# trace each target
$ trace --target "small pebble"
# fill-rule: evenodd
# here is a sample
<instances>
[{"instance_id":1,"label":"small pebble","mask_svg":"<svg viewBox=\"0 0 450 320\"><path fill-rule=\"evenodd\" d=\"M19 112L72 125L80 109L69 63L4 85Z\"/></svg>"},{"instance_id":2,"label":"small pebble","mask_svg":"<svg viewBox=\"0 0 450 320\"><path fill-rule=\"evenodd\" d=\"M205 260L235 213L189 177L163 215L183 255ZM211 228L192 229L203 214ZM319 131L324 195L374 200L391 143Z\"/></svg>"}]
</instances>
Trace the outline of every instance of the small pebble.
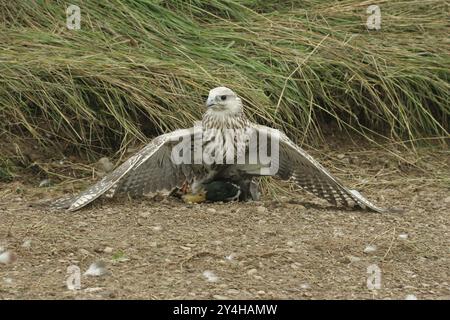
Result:
<instances>
[{"instance_id":1,"label":"small pebble","mask_svg":"<svg viewBox=\"0 0 450 320\"><path fill-rule=\"evenodd\" d=\"M84 274L86 276L102 276L107 274L108 273L105 263L102 261L99 261L92 263L88 269Z\"/></svg>"},{"instance_id":2,"label":"small pebble","mask_svg":"<svg viewBox=\"0 0 450 320\"><path fill-rule=\"evenodd\" d=\"M408 294L407 296L406 294L405 300L417 300L417 297L416 296L412 294Z\"/></svg>"},{"instance_id":3,"label":"small pebble","mask_svg":"<svg viewBox=\"0 0 450 320\"><path fill-rule=\"evenodd\" d=\"M81 248L83 249L79 249L79 253L83 255L87 255L86 256L90 255L89 251L85 249Z\"/></svg>"},{"instance_id":4,"label":"small pebble","mask_svg":"<svg viewBox=\"0 0 450 320\"><path fill-rule=\"evenodd\" d=\"M212 208L209 208L205 211L208 211L206 212L212 214L216 213L216 209Z\"/></svg>"},{"instance_id":5,"label":"small pebble","mask_svg":"<svg viewBox=\"0 0 450 320\"><path fill-rule=\"evenodd\" d=\"M143 218L147 218L152 214L150 212L142 212L138 215Z\"/></svg>"},{"instance_id":6,"label":"small pebble","mask_svg":"<svg viewBox=\"0 0 450 320\"><path fill-rule=\"evenodd\" d=\"M108 253L108 254L113 252L113 248L109 247L105 247L103 250L104 253Z\"/></svg>"},{"instance_id":7,"label":"small pebble","mask_svg":"<svg viewBox=\"0 0 450 320\"><path fill-rule=\"evenodd\" d=\"M377 246L375 245L369 245L364 249L364 253L371 253L376 251L377 250Z\"/></svg>"},{"instance_id":8,"label":"small pebble","mask_svg":"<svg viewBox=\"0 0 450 320\"><path fill-rule=\"evenodd\" d=\"M253 275L257 273L257 269L254 268L247 271L248 276L249 275Z\"/></svg>"},{"instance_id":9,"label":"small pebble","mask_svg":"<svg viewBox=\"0 0 450 320\"><path fill-rule=\"evenodd\" d=\"M236 295L240 293L240 291L236 289L230 289L226 291L228 294L232 295Z\"/></svg>"},{"instance_id":10,"label":"small pebble","mask_svg":"<svg viewBox=\"0 0 450 320\"><path fill-rule=\"evenodd\" d=\"M222 295L213 295L213 298L217 300L229 300L230 298L226 296Z\"/></svg>"},{"instance_id":11,"label":"small pebble","mask_svg":"<svg viewBox=\"0 0 450 320\"><path fill-rule=\"evenodd\" d=\"M235 259L235 254L233 253L227 256L225 256L225 259L229 261L234 261Z\"/></svg>"},{"instance_id":12,"label":"small pebble","mask_svg":"<svg viewBox=\"0 0 450 320\"><path fill-rule=\"evenodd\" d=\"M400 234L398 237L399 240L407 240L408 238L408 234Z\"/></svg>"},{"instance_id":13,"label":"small pebble","mask_svg":"<svg viewBox=\"0 0 450 320\"><path fill-rule=\"evenodd\" d=\"M304 283L300 285L300 288L304 290L309 289L310 289L310 284L306 283Z\"/></svg>"},{"instance_id":14,"label":"small pebble","mask_svg":"<svg viewBox=\"0 0 450 320\"><path fill-rule=\"evenodd\" d=\"M51 186L52 183L50 179L45 179L41 181L40 180L39 186L40 188L44 187L48 187Z\"/></svg>"},{"instance_id":15,"label":"small pebble","mask_svg":"<svg viewBox=\"0 0 450 320\"><path fill-rule=\"evenodd\" d=\"M358 262L362 259L360 258L355 256L349 255L346 257L350 263L353 263Z\"/></svg>"},{"instance_id":16,"label":"small pebble","mask_svg":"<svg viewBox=\"0 0 450 320\"><path fill-rule=\"evenodd\" d=\"M6 251L0 254L0 263L3 264L9 264L14 263L17 259L17 257L15 253L11 251Z\"/></svg>"},{"instance_id":17,"label":"small pebble","mask_svg":"<svg viewBox=\"0 0 450 320\"><path fill-rule=\"evenodd\" d=\"M266 208L262 206L258 206L257 208L257 212L260 213L265 213L267 209Z\"/></svg>"},{"instance_id":18,"label":"small pebble","mask_svg":"<svg viewBox=\"0 0 450 320\"><path fill-rule=\"evenodd\" d=\"M207 270L203 272L203 276L205 277L208 282L217 282L219 279L216 274L213 271Z\"/></svg>"},{"instance_id":19,"label":"small pebble","mask_svg":"<svg viewBox=\"0 0 450 320\"><path fill-rule=\"evenodd\" d=\"M103 288L99 287L89 287L91 288L87 288L83 290L86 293L94 293L104 290Z\"/></svg>"},{"instance_id":20,"label":"small pebble","mask_svg":"<svg viewBox=\"0 0 450 320\"><path fill-rule=\"evenodd\" d=\"M31 246L32 241L28 239L29 240L25 240L22 245L23 248L30 248Z\"/></svg>"}]
</instances>

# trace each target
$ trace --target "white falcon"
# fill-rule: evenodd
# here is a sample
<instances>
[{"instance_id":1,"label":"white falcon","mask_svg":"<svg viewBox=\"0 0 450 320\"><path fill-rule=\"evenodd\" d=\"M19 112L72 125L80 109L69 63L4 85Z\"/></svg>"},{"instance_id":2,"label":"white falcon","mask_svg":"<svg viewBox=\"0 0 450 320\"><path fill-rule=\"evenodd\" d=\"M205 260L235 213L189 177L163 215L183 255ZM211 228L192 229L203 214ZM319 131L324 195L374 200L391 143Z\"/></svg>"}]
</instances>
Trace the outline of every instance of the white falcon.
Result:
<instances>
[{"instance_id":1,"label":"white falcon","mask_svg":"<svg viewBox=\"0 0 450 320\"><path fill-rule=\"evenodd\" d=\"M187 191L193 196L210 192L209 200L256 200L259 195L255 178L264 175L274 176L284 180L290 180L303 189L338 206L355 207L380 212L386 211L371 203L358 192L347 188L321 165L280 131L250 122L244 114L241 99L231 90L225 87L217 87L210 91L206 103L207 110L204 114L200 125L187 129L182 129L158 136L137 153L94 185L78 195L69 199L58 200L51 206L72 211L78 210L102 196L110 197L121 195L135 197L158 192L170 192L176 189ZM233 196L223 195L224 190L230 190L234 188L238 191ZM262 148L267 154L266 160L261 157ZM261 142L263 137L267 143Z\"/></svg>"}]
</instances>

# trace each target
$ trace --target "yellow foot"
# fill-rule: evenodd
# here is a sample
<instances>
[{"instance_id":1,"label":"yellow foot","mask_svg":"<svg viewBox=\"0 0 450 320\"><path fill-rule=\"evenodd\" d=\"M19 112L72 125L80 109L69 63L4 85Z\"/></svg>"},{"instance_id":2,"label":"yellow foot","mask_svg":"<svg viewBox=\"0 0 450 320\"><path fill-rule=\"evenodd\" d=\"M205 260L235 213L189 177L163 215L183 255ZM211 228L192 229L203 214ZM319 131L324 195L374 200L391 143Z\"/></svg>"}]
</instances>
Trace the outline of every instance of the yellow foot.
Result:
<instances>
[{"instance_id":1,"label":"yellow foot","mask_svg":"<svg viewBox=\"0 0 450 320\"><path fill-rule=\"evenodd\" d=\"M188 194L182 195L182 198L185 203L201 203L206 201L206 194L203 192L195 194Z\"/></svg>"}]
</instances>

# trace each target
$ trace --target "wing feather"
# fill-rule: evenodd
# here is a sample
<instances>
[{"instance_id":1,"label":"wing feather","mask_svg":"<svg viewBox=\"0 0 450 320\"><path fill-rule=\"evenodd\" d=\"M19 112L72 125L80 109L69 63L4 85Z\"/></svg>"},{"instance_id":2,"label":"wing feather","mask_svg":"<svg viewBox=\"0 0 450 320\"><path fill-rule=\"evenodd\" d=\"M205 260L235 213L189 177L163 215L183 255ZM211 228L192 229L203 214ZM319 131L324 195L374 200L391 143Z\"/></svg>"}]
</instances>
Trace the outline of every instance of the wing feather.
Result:
<instances>
[{"instance_id":1,"label":"wing feather","mask_svg":"<svg viewBox=\"0 0 450 320\"><path fill-rule=\"evenodd\" d=\"M336 205L341 205L349 207L357 206L364 209L369 209L381 213L387 210L378 207L369 201L355 190L351 190L346 187L335 177L317 161L304 150L287 137L286 135L278 130L255 124L252 126L258 131L264 130L266 132L272 133L271 137L278 137L279 141L279 153L271 156L271 161L275 161L278 166L278 170L275 175L284 180L292 179L296 184L307 191Z\"/></svg>"},{"instance_id":2,"label":"wing feather","mask_svg":"<svg viewBox=\"0 0 450 320\"><path fill-rule=\"evenodd\" d=\"M111 197L117 194L127 193L134 197L149 192L154 192L166 190L170 190L179 185L186 179L190 172L189 168L184 165L176 165L171 160L171 155L172 145L177 142L182 138L192 136L194 128L177 130L173 132L159 136L154 139L140 151L131 157L116 169L91 187L73 198L54 202L52 207L61 209L64 208L73 211L80 209L93 201L103 195Z\"/></svg>"}]
</instances>

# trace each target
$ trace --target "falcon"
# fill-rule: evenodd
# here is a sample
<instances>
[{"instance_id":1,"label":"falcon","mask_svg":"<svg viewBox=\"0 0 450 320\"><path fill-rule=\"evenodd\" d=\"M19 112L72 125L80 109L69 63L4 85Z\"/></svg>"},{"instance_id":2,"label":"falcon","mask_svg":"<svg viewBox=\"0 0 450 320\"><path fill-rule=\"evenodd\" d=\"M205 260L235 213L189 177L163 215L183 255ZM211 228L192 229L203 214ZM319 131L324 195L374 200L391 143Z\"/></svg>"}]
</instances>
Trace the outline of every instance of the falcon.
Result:
<instances>
[{"instance_id":1,"label":"falcon","mask_svg":"<svg viewBox=\"0 0 450 320\"><path fill-rule=\"evenodd\" d=\"M58 200L53 203L52 207L74 211L80 209L102 196L109 197L124 195L135 197L158 193L178 193L187 202L250 200L259 200L257 178L261 176L272 176L285 180L289 180L309 192L339 207L354 207L379 212L386 212L370 202L357 191L349 189L306 152L280 131L275 129L250 122L244 114L242 101L230 88L218 87L210 91L206 103L206 110L200 122L188 129L181 129L156 137L146 146L94 185L75 197Z\"/></svg>"}]
</instances>

